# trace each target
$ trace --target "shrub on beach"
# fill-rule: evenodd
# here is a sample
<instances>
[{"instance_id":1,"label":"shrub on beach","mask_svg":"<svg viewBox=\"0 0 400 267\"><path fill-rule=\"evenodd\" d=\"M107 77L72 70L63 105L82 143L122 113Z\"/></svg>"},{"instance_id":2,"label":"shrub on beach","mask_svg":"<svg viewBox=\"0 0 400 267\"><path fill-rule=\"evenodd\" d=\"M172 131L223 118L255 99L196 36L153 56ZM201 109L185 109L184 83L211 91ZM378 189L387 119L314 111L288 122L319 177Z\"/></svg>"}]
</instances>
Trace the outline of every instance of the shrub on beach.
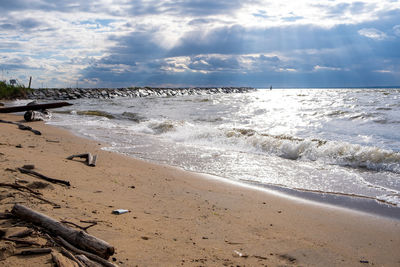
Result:
<instances>
[{"instance_id":1,"label":"shrub on beach","mask_svg":"<svg viewBox=\"0 0 400 267\"><path fill-rule=\"evenodd\" d=\"M0 82L0 99L9 99L22 98L26 97L27 93L31 91L31 89L27 88L26 87L22 85L18 85L14 86L6 83L7 82L1 81Z\"/></svg>"}]
</instances>

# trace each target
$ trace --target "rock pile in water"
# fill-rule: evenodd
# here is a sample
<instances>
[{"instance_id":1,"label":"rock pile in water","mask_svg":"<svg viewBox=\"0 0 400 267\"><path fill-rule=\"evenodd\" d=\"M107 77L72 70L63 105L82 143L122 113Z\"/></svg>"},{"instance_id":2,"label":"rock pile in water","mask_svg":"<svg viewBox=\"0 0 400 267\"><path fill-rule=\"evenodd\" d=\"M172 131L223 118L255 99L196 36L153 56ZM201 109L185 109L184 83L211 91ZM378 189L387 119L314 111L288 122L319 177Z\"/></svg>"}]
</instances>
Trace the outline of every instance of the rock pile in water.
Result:
<instances>
[{"instance_id":1,"label":"rock pile in water","mask_svg":"<svg viewBox=\"0 0 400 267\"><path fill-rule=\"evenodd\" d=\"M164 97L186 95L200 95L224 93L246 93L255 89L248 87L233 87L211 88L160 88L138 87L133 88L92 88L88 89L84 88L64 88L60 89L56 88L48 89L34 89L31 93L30 92L26 98L33 99L69 100L83 98L102 98L104 99L120 97L138 97L159 96Z\"/></svg>"}]
</instances>

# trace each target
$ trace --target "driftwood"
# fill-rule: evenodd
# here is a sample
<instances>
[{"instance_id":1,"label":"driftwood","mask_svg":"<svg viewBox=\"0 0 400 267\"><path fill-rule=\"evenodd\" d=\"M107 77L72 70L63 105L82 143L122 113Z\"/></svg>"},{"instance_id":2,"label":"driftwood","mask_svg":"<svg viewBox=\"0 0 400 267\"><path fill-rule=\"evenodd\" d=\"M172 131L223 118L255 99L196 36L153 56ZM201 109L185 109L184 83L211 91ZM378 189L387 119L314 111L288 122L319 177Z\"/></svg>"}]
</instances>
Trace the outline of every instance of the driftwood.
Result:
<instances>
[{"instance_id":1,"label":"driftwood","mask_svg":"<svg viewBox=\"0 0 400 267\"><path fill-rule=\"evenodd\" d=\"M68 181L52 178L51 178L39 173L32 170L27 169L23 168L18 168L18 169L21 173L28 174L32 175L41 179L48 181L52 183L58 183L63 184L69 186L70 186L70 182Z\"/></svg>"},{"instance_id":2,"label":"driftwood","mask_svg":"<svg viewBox=\"0 0 400 267\"><path fill-rule=\"evenodd\" d=\"M102 265L90 260L91 259L89 259L84 255L77 255L76 258L80 259L78 260L84 263L86 265L84 266L91 267L102 267Z\"/></svg>"},{"instance_id":3,"label":"driftwood","mask_svg":"<svg viewBox=\"0 0 400 267\"><path fill-rule=\"evenodd\" d=\"M96 166L97 156L98 155L93 155L90 153L86 153L82 154L72 155L66 158L69 160L73 160L75 158L85 158L88 166L92 166L92 167Z\"/></svg>"},{"instance_id":4,"label":"driftwood","mask_svg":"<svg viewBox=\"0 0 400 267\"><path fill-rule=\"evenodd\" d=\"M0 183L0 187L8 187L21 191L25 190L32 194L37 195L43 195L39 192L37 192L25 186L17 184L5 183Z\"/></svg>"},{"instance_id":5,"label":"driftwood","mask_svg":"<svg viewBox=\"0 0 400 267\"><path fill-rule=\"evenodd\" d=\"M18 123L15 122L2 120L0 118L0 123L5 123L17 125L19 129L24 130L28 130L32 132L37 135L41 135L41 132L37 130L35 130L28 126Z\"/></svg>"},{"instance_id":6,"label":"driftwood","mask_svg":"<svg viewBox=\"0 0 400 267\"><path fill-rule=\"evenodd\" d=\"M84 255L90 259L100 263L105 266L108 267L117 267L117 266L98 256L94 254L90 253L86 251L81 250L75 247L59 236L60 237L57 237L62 244L64 246L75 253Z\"/></svg>"},{"instance_id":7,"label":"driftwood","mask_svg":"<svg viewBox=\"0 0 400 267\"><path fill-rule=\"evenodd\" d=\"M39 246L41 245L33 241L25 240L20 239L16 238L3 237L4 240L11 241L15 243L20 244L32 246Z\"/></svg>"},{"instance_id":8,"label":"driftwood","mask_svg":"<svg viewBox=\"0 0 400 267\"><path fill-rule=\"evenodd\" d=\"M25 121L29 122L34 121L43 121L48 120L52 117L51 113L47 110L34 111L30 110L25 112L24 117Z\"/></svg>"},{"instance_id":9,"label":"driftwood","mask_svg":"<svg viewBox=\"0 0 400 267\"><path fill-rule=\"evenodd\" d=\"M58 204L41 197L42 194L39 192L37 192L25 186L17 184L4 183L0 183L0 187L9 187L15 189L19 191L24 192L24 190L30 193L32 197L33 197L45 202L46 203L50 204L55 207L60 207L60 205ZM2 218L0 215L0 219L8 219L6 218Z\"/></svg>"},{"instance_id":10,"label":"driftwood","mask_svg":"<svg viewBox=\"0 0 400 267\"><path fill-rule=\"evenodd\" d=\"M35 224L40 226L44 228L48 231L55 235L60 236L75 246L83 250L88 251L106 259L110 256L114 254L114 247L102 240L88 234L84 232L73 229L45 215L19 204L15 204L11 212L17 217Z\"/></svg>"},{"instance_id":11,"label":"driftwood","mask_svg":"<svg viewBox=\"0 0 400 267\"><path fill-rule=\"evenodd\" d=\"M23 238L29 236L33 233L33 230L31 229L27 229L22 231L9 236L9 238Z\"/></svg>"},{"instance_id":12,"label":"driftwood","mask_svg":"<svg viewBox=\"0 0 400 267\"><path fill-rule=\"evenodd\" d=\"M0 108L0 113L12 113L25 111L34 110L41 110L45 109L58 108L66 106L68 106L73 105L67 102L55 102L57 103L41 104L37 104L21 106L8 107L4 108Z\"/></svg>"},{"instance_id":13,"label":"driftwood","mask_svg":"<svg viewBox=\"0 0 400 267\"><path fill-rule=\"evenodd\" d=\"M39 248L35 249L29 249L21 251L13 255L31 255L44 254L51 253L52 251L52 249L50 248Z\"/></svg>"},{"instance_id":14,"label":"driftwood","mask_svg":"<svg viewBox=\"0 0 400 267\"><path fill-rule=\"evenodd\" d=\"M82 263L80 260L67 250L63 247L59 247L61 248L61 253L68 258L73 261L76 262L79 267L88 267L85 264L87 263Z\"/></svg>"},{"instance_id":15,"label":"driftwood","mask_svg":"<svg viewBox=\"0 0 400 267\"><path fill-rule=\"evenodd\" d=\"M87 223L91 223L91 225L84 227L69 221L64 220L60 221L65 224L69 224L74 226L86 232L87 232L87 228L88 229L98 224L94 221L90 222ZM84 221L80 220L82 221L80 222L86 222Z\"/></svg>"},{"instance_id":16,"label":"driftwood","mask_svg":"<svg viewBox=\"0 0 400 267\"><path fill-rule=\"evenodd\" d=\"M60 267L77 267L79 266L76 262L72 261L64 256L57 252L52 252L51 257L52 255L52 259L55 264L55 266Z\"/></svg>"},{"instance_id":17,"label":"driftwood","mask_svg":"<svg viewBox=\"0 0 400 267\"><path fill-rule=\"evenodd\" d=\"M0 215L0 219L9 219L13 217L11 213L5 212L6 213L1 212Z\"/></svg>"}]
</instances>

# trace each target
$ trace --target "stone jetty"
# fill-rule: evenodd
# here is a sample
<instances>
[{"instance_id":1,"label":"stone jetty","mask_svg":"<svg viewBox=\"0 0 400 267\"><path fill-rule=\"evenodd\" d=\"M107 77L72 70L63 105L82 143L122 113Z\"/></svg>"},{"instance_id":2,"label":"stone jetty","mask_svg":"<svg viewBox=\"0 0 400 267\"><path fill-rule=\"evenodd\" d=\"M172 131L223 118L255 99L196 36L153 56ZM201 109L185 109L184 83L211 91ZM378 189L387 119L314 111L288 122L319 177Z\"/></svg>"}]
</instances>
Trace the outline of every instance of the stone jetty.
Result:
<instances>
[{"instance_id":1,"label":"stone jetty","mask_svg":"<svg viewBox=\"0 0 400 267\"><path fill-rule=\"evenodd\" d=\"M255 90L255 89L248 87L224 87L206 88L202 87L194 88L162 88L140 87L131 87L127 88L62 88L40 89L35 89L27 95L27 98L32 99L66 100L70 100L84 98L96 98L105 99L121 97L147 97L151 96L168 97L174 96L195 95L220 94L225 93L244 93Z\"/></svg>"}]
</instances>

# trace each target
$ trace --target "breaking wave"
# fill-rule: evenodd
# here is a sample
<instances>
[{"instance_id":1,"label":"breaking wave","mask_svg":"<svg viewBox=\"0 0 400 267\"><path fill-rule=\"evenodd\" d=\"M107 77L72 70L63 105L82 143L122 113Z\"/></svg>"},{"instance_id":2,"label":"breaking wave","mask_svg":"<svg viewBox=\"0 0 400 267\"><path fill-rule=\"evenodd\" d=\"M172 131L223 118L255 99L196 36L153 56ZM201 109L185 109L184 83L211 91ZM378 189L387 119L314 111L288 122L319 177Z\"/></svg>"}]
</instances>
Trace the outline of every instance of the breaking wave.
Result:
<instances>
[{"instance_id":1,"label":"breaking wave","mask_svg":"<svg viewBox=\"0 0 400 267\"><path fill-rule=\"evenodd\" d=\"M173 131L176 129L174 123L171 121L165 121L163 122L152 122L149 124L149 128L156 134L162 134L168 132Z\"/></svg>"},{"instance_id":2,"label":"breaking wave","mask_svg":"<svg viewBox=\"0 0 400 267\"><path fill-rule=\"evenodd\" d=\"M375 147L352 144L346 142L330 141L315 139L304 139L286 135L276 135L262 134L250 129L234 129L225 133L228 138L244 138L246 142L260 151L278 156L286 159L297 160L301 160L322 161L326 163L357 168L363 168L376 171L388 171L396 173L400 173L400 153Z\"/></svg>"}]
</instances>

